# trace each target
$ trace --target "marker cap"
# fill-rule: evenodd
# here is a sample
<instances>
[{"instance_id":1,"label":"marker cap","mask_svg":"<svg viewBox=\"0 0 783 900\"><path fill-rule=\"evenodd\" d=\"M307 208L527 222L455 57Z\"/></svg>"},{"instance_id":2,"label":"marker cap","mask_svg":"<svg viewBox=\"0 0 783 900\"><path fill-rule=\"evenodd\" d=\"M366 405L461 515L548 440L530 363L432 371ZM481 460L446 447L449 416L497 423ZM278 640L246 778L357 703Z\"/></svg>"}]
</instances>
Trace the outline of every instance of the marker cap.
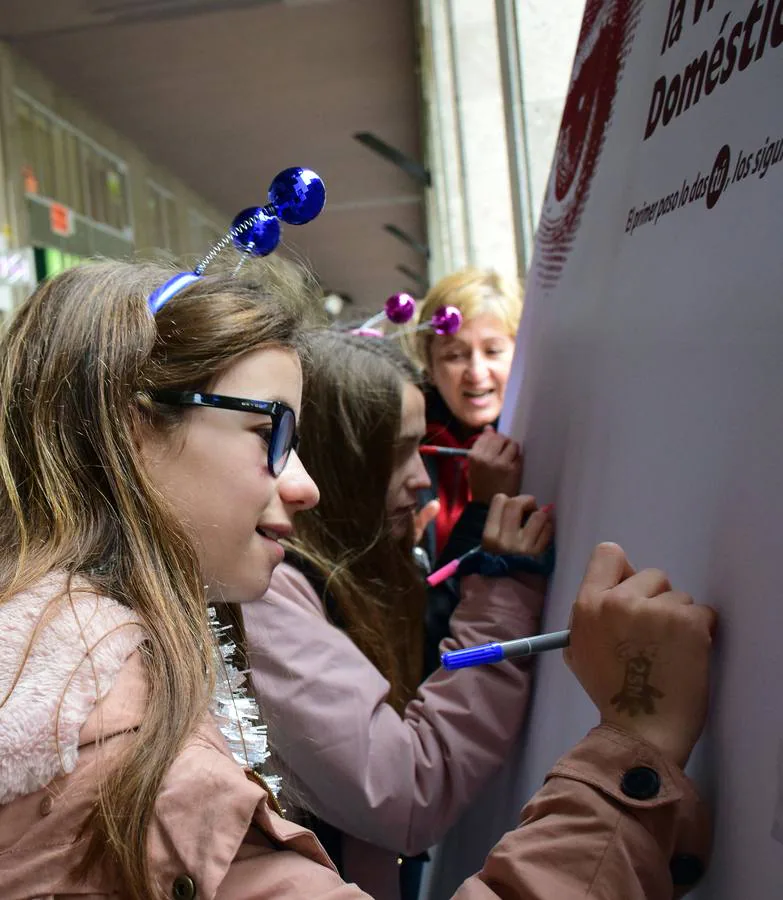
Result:
<instances>
[{"instance_id":1,"label":"marker cap","mask_svg":"<svg viewBox=\"0 0 783 900\"><path fill-rule=\"evenodd\" d=\"M441 655L441 661L444 668L449 671L471 666L497 662L503 660L504 656L501 644L497 642L494 642L459 650L446 652Z\"/></svg>"}]
</instances>

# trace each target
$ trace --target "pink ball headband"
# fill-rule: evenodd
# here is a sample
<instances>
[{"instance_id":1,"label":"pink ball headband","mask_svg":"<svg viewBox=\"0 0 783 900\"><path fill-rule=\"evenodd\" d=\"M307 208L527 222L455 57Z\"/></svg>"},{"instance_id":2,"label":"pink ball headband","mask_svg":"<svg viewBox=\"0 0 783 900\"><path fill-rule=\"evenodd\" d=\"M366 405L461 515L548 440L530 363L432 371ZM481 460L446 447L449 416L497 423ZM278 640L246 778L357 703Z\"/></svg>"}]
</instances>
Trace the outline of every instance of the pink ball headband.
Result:
<instances>
[{"instance_id":1,"label":"pink ball headband","mask_svg":"<svg viewBox=\"0 0 783 900\"><path fill-rule=\"evenodd\" d=\"M386 337L376 326L387 320L399 326L408 324L414 316L416 308L416 300L409 294L403 292L391 296L386 300L383 310L373 316L352 333L368 336ZM431 330L440 335L452 335L458 332L462 324L462 315L459 309L453 306L440 306L435 312L429 321L411 327L399 329L387 337L394 339L402 335L427 330Z\"/></svg>"},{"instance_id":2,"label":"pink ball headband","mask_svg":"<svg viewBox=\"0 0 783 900\"><path fill-rule=\"evenodd\" d=\"M268 203L264 206L249 207L236 215L227 233L216 242L191 272L179 272L148 296L148 307L153 316L177 293L200 278L208 266L231 243L241 254L234 273L238 272L245 260L251 256L267 256L275 250L280 240L281 232L280 220L292 225L306 224L318 216L325 205L326 193L322 179L312 170L300 167L291 167L279 173L273 180L268 191Z\"/></svg>"}]
</instances>

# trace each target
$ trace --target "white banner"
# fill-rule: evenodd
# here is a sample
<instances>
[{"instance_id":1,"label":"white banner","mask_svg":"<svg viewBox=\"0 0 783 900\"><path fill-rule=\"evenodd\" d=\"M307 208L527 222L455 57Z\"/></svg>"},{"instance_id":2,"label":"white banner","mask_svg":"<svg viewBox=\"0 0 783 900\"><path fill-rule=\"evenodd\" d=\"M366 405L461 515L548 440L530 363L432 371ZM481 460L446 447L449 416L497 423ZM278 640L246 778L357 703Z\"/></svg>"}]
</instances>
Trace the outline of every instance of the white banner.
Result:
<instances>
[{"instance_id":1,"label":"white banner","mask_svg":"<svg viewBox=\"0 0 783 900\"><path fill-rule=\"evenodd\" d=\"M719 609L721 622L711 717L690 769L715 809L715 850L709 874L692 895L703 900L774 900L783 894L783 335L783 0L594 0L587 8L540 226L504 421L526 447L525 487L543 503L556 502L558 562L543 625L546 630L563 629L591 547L601 539L621 542L637 566L664 566L676 584ZM596 722L596 712L556 653L539 659L535 697L520 760L494 790L491 822L472 813L451 840L472 866L500 831L515 824L520 804L538 788L551 764ZM447 844L445 882L454 883L466 874Z\"/></svg>"}]
</instances>

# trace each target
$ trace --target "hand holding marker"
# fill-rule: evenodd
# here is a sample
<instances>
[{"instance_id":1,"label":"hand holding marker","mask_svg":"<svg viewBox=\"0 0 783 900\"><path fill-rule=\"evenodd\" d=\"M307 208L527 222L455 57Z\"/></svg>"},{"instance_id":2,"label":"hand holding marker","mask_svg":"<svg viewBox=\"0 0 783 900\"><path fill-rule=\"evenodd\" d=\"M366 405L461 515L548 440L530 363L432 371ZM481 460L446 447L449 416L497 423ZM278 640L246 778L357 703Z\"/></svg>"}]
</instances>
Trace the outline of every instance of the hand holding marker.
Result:
<instances>
[{"instance_id":1,"label":"hand holding marker","mask_svg":"<svg viewBox=\"0 0 783 900\"><path fill-rule=\"evenodd\" d=\"M552 526L551 515L554 509L553 503L536 510L535 500L528 495L509 499L503 495L496 495L491 505L481 545L474 548L448 563L428 576L427 582L430 587L436 586L454 575L462 567L463 571L469 567L461 565L472 557L483 552L501 555L513 555L532 557L542 554L552 540ZM512 517L521 513L522 527L516 526L514 540L510 544L502 535L502 529L508 530L508 524Z\"/></svg>"},{"instance_id":2,"label":"hand holding marker","mask_svg":"<svg viewBox=\"0 0 783 900\"><path fill-rule=\"evenodd\" d=\"M530 561L543 553L551 542L552 534L551 514L555 506L549 505L537 511L532 497L507 498L499 494L493 501L484 534L483 546L475 548L430 575L427 580L430 586L438 585L456 573L460 568L475 569L471 564L484 551L500 554L515 554L518 560L525 557ZM496 642L444 653L441 658L444 668L451 670L470 666L500 662L505 659L518 658L552 649L562 649L568 645L569 631L564 631L504 642ZM508 542L510 516L523 521L522 528L517 524L512 542Z\"/></svg>"}]
</instances>

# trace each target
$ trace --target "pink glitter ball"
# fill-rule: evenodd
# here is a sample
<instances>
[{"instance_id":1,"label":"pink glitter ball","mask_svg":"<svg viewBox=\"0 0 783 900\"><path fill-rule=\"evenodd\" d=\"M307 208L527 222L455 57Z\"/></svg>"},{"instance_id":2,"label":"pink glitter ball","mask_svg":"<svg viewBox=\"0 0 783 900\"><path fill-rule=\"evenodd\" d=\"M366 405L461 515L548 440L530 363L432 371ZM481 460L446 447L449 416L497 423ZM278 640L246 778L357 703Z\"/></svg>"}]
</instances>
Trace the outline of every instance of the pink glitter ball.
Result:
<instances>
[{"instance_id":1,"label":"pink glitter ball","mask_svg":"<svg viewBox=\"0 0 783 900\"><path fill-rule=\"evenodd\" d=\"M459 331L462 324L462 315L459 309L453 306L444 306L437 309L431 319L431 326L437 335L452 335Z\"/></svg>"},{"instance_id":2,"label":"pink glitter ball","mask_svg":"<svg viewBox=\"0 0 783 900\"><path fill-rule=\"evenodd\" d=\"M402 292L391 296L386 300L384 308L387 318L394 324L401 325L410 321L415 313L416 305L415 299L409 294Z\"/></svg>"}]
</instances>

